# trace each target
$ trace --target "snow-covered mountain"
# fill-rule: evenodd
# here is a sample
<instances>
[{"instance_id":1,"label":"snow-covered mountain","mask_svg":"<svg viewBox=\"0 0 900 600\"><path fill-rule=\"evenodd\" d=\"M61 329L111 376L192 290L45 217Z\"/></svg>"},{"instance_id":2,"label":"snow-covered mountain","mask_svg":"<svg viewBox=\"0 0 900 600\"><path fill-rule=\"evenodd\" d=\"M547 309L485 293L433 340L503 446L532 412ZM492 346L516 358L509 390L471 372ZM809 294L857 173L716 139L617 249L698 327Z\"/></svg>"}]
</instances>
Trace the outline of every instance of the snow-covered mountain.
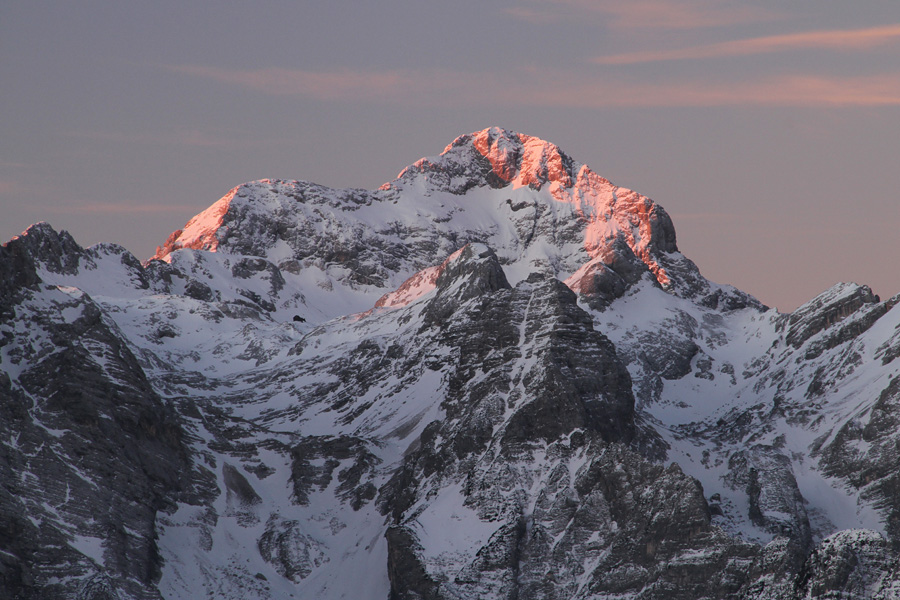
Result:
<instances>
[{"instance_id":1,"label":"snow-covered mountain","mask_svg":"<svg viewBox=\"0 0 900 600\"><path fill-rule=\"evenodd\" d=\"M67 234L38 223L0 250L0 598L216 598L491 599L900 598L900 296L883 302L864 286L840 283L790 314L777 313L738 289L709 282L678 249L672 220L655 201L609 182L544 140L493 128L456 138L439 156L421 159L378 190L335 190L302 181L260 181L241 185L176 231L144 265L115 244L82 248Z\"/></svg>"}]
</instances>

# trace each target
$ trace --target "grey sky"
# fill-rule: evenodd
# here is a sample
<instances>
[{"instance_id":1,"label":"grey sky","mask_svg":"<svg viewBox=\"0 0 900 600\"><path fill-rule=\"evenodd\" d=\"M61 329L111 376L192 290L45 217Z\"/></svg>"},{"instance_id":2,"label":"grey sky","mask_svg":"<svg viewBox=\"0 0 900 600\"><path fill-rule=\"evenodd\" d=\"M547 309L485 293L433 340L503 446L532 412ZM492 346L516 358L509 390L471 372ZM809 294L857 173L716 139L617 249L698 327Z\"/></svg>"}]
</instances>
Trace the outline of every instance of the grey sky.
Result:
<instances>
[{"instance_id":1,"label":"grey sky","mask_svg":"<svg viewBox=\"0 0 900 600\"><path fill-rule=\"evenodd\" d=\"M681 249L713 280L733 284L786 311L839 280L867 283L884 297L900 292L900 167L900 5L896 1L736 2L709 0L565 0L292 2L268 1L217 3L8 0L0 5L0 233L3 242L40 219L71 232L83 246L102 241L121 243L143 260L175 229L241 182L268 177L305 179L337 187L376 187L422 156L436 154L457 135L496 125L545 138L616 183L653 197L673 215Z\"/></svg>"}]
</instances>

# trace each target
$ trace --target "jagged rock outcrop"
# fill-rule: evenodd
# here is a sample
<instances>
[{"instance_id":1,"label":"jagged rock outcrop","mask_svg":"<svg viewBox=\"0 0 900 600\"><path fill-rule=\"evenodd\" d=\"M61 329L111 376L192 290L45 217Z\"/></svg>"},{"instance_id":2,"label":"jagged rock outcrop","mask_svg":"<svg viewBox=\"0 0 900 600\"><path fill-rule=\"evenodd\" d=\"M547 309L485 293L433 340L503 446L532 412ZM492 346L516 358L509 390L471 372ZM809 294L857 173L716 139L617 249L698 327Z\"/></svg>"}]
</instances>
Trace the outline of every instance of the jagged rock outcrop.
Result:
<instances>
[{"instance_id":1,"label":"jagged rock outcrop","mask_svg":"<svg viewBox=\"0 0 900 600\"><path fill-rule=\"evenodd\" d=\"M870 500L886 514L885 528L896 548L900 548L900 473L896 467L900 462L900 378L895 377L881 393L867 414L850 420L834 433L832 438L825 444L820 439L815 449L821 453L821 462L826 473L846 480L865 498Z\"/></svg>"},{"instance_id":2,"label":"jagged rock outcrop","mask_svg":"<svg viewBox=\"0 0 900 600\"><path fill-rule=\"evenodd\" d=\"M866 286L860 286L853 284L841 284L833 287L797 309L786 318L786 342L796 348L815 334L838 323L848 317L857 314L862 307L869 305L884 306L879 304L879 298ZM843 331L845 327L841 327L837 330L843 333L845 338L854 337L867 328L863 323L848 331ZM841 337L840 333L829 337L839 343Z\"/></svg>"},{"instance_id":3,"label":"jagged rock outcrop","mask_svg":"<svg viewBox=\"0 0 900 600\"><path fill-rule=\"evenodd\" d=\"M900 596L900 581L897 576L900 564L890 550L886 541L877 533L866 530L847 530L835 534L822 542L809 559L801 578L798 582L795 597L803 600L829 597L870 598L874 600L884 600Z\"/></svg>"},{"instance_id":4,"label":"jagged rock outcrop","mask_svg":"<svg viewBox=\"0 0 900 600\"><path fill-rule=\"evenodd\" d=\"M0 384L0 438L13 441L2 445L0 504L2 587L16 598L102 598L106 597L157 598L153 585L160 579L162 564L158 557L156 515L172 508L191 489L188 450L177 412L154 389L121 334L91 297L79 290L45 287L36 265L53 273L72 274L92 264L91 252L82 251L67 233L58 234L42 224L6 246L3 251L16 257L17 276L6 289L2 318L4 363L15 369L15 382L5 373ZM125 266L140 270L139 263L125 259Z\"/></svg>"},{"instance_id":5,"label":"jagged rock outcrop","mask_svg":"<svg viewBox=\"0 0 900 600\"><path fill-rule=\"evenodd\" d=\"M748 517L754 524L779 537L786 539L788 543L786 551L794 560L794 570L798 570L811 547L812 537L805 499L800 492L788 457L772 446L757 444L745 450L737 451L730 456L727 482L735 488L745 492L748 500Z\"/></svg>"}]
</instances>

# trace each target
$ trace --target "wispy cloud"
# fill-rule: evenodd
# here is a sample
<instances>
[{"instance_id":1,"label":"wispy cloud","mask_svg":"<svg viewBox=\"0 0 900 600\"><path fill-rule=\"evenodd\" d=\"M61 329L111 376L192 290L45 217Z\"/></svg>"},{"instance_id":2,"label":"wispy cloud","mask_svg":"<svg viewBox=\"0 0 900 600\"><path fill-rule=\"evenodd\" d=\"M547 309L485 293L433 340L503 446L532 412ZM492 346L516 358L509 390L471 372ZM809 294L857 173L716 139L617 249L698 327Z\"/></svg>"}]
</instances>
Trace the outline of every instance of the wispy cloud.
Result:
<instances>
[{"instance_id":1,"label":"wispy cloud","mask_svg":"<svg viewBox=\"0 0 900 600\"><path fill-rule=\"evenodd\" d=\"M425 97L438 98L447 90L473 84L477 77L467 73L443 71L385 70L380 71L345 69L330 71L311 71L269 67L260 69L236 70L194 65L170 66L173 71L217 81L223 83L252 89L272 95L289 95L304 96L322 100L339 100L362 96L369 99L381 99L394 100L405 97L413 102Z\"/></svg>"},{"instance_id":2,"label":"wispy cloud","mask_svg":"<svg viewBox=\"0 0 900 600\"><path fill-rule=\"evenodd\" d=\"M15 194L22 193L24 189L18 182L6 179L0 179L0 196L10 196Z\"/></svg>"},{"instance_id":3,"label":"wispy cloud","mask_svg":"<svg viewBox=\"0 0 900 600\"><path fill-rule=\"evenodd\" d=\"M772 107L863 107L900 106L900 73L877 76L833 78L800 75L721 83L713 83L700 81L639 83L588 83L557 88L532 90L526 99L532 103L550 106L592 108L665 107L765 106Z\"/></svg>"},{"instance_id":4,"label":"wispy cloud","mask_svg":"<svg viewBox=\"0 0 900 600\"><path fill-rule=\"evenodd\" d=\"M144 214L167 213L180 213L189 210L182 204L133 203L120 203L89 202L78 204L64 204L45 207L46 212L61 214Z\"/></svg>"},{"instance_id":5,"label":"wispy cloud","mask_svg":"<svg viewBox=\"0 0 900 600\"><path fill-rule=\"evenodd\" d=\"M619 65L666 61L755 55L802 49L861 50L900 41L900 23L886 26L849 30L826 30L762 37L696 46L673 50L636 52L597 57L592 62L608 65Z\"/></svg>"},{"instance_id":6,"label":"wispy cloud","mask_svg":"<svg viewBox=\"0 0 900 600\"><path fill-rule=\"evenodd\" d=\"M235 70L204 66L185 65L172 67L173 71L210 79L224 83L253 89L274 95L296 95L309 96L324 100L335 99L362 92L369 96L392 95L399 89L409 88L414 83L407 74L400 71L365 72L346 69L330 72L318 72L278 68L269 68L245 70Z\"/></svg>"},{"instance_id":7,"label":"wispy cloud","mask_svg":"<svg viewBox=\"0 0 900 600\"><path fill-rule=\"evenodd\" d=\"M552 69L534 69L502 73L436 73L429 71L378 72L345 70L315 73L313 78L309 72L284 69L235 70L207 67L174 68L188 74L273 95L290 95L330 101L363 102L376 101L399 105L484 106L540 106L565 108L690 107L726 106L873 106L900 105L900 72L862 77L832 77L799 75L716 82L696 80L638 82L604 77L595 77ZM379 82L392 79L397 85L368 85L369 80ZM269 78L278 79L278 86L268 85Z\"/></svg>"},{"instance_id":8,"label":"wispy cloud","mask_svg":"<svg viewBox=\"0 0 900 600\"><path fill-rule=\"evenodd\" d=\"M545 23L549 20L555 20L557 16L546 10L533 7L520 6L505 8L504 12L508 15L520 20L527 21L536 24L540 24Z\"/></svg>"},{"instance_id":9,"label":"wispy cloud","mask_svg":"<svg viewBox=\"0 0 900 600\"><path fill-rule=\"evenodd\" d=\"M9 179L0 179L0 199L16 200L47 215L94 214L106 215L115 214L136 214L181 213L192 210L183 204L174 204L146 202L135 200L124 200L120 202L101 202L90 200L45 203L41 201L35 203L34 199L49 196L58 198L66 196L66 191L60 185L42 180L30 180L20 181Z\"/></svg>"},{"instance_id":10,"label":"wispy cloud","mask_svg":"<svg viewBox=\"0 0 900 600\"><path fill-rule=\"evenodd\" d=\"M0 160L0 169L21 169L29 167L30 165L26 163L22 162L10 161L6 161Z\"/></svg>"},{"instance_id":11,"label":"wispy cloud","mask_svg":"<svg viewBox=\"0 0 900 600\"><path fill-rule=\"evenodd\" d=\"M685 30L725 26L772 20L779 16L773 11L744 3L721 0L531 0L505 11L511 16L525 20L536 22L589 15L597 15L606 18L610 27L624 29L656 29Z\"/></svg>"},{"instance_id":12,"label":"wispy cloud","mask_svg":"<svg viewBox=\"0 0 900 600\"><path fill-rule=\"evenodd\" d=\"M197 130L181 130L169 132L140 132L104 131L78 131L68 132L70 136L107 142L134 143L141 143L188 146L206 148L229 146L235 144L237 140L220 137Z\"/></svg>"}]
</instances>

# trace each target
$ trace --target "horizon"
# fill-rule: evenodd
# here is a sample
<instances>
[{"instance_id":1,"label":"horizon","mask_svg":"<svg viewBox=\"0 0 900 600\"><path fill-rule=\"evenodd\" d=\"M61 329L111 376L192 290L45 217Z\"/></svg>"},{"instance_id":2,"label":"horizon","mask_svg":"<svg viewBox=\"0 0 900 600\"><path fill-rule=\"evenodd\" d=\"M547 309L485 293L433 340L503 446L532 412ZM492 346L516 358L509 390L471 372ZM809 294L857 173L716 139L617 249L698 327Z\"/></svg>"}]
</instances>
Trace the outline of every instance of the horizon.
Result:
<instances>
[{"instance_id":1,"label":"horizon","mask_svg":"<svg viewBox=\"0 0 900 600\"><path fill-rule=\"evenodd\" d=\"M336 6L301 6L279 1L215 12L171 2L129 7L110 2L30 4L0 8L0 75L6 83L0 146L0 244L42 220L71 233L81 246L117 242L143 261L175 231L238 184L266 178L307 180L331 187L374 189L423 156L434 156L458 136L494 125L547 140L613 183L651 197L672 216L680 249L711 281L730 284L787 313L842 280L867 285L884 299L900 293L900 275L885 266L900 257L897 157L900 153L900 73L894 64L900 41L900 7L891 2L827 3L810 10L768 1L751 6L703 0L650 0L623 5L603 0L508 0L489 7L467 2L449 5L392 0L383 6L359 6L352 14Z\"/></svg>"}]
</instances>

